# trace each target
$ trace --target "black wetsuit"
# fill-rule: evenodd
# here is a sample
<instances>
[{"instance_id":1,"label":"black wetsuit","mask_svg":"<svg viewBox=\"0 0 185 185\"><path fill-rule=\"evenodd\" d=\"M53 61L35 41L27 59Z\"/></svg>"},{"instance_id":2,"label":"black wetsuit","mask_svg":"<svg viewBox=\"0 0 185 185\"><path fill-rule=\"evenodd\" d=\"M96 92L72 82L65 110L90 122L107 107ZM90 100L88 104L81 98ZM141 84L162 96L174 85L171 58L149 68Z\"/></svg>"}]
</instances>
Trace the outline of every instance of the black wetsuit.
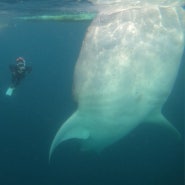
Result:
<instances>
[{"instance_id":1,"label":"black wetsuit","mask_svg":"<svg viewBox=\"0 0 185 185\"><path fill-rule=\"evenodd\" d=\"M18 84L19 86L20 81L24 78L26 74L31 72L32 71L32 67L28 66L27 66L23 69L21 68L17 65L10 65L9 67L12 74L12 82L11 87L15 88Z\"/></svg>"}]
</instances>

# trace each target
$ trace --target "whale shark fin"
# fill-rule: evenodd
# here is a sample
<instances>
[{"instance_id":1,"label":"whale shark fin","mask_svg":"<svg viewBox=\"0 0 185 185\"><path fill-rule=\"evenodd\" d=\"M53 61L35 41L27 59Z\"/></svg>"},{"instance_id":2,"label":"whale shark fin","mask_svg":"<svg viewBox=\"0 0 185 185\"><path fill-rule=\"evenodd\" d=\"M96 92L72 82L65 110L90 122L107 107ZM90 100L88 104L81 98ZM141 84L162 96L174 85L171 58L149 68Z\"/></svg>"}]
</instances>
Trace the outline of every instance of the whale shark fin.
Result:
<instances>
[{"instance_id":1,"label":"whale shark fin","mask_svg":"<svg viewBox=\"0 0 185 185\"><path fill-rule=\"evenodd\" d=\"M168 129L177 139L181 139L181 135L177 129L160 113L155 113L157 114L152 114L154 115L150 116L146 119L145 118L145 122L147 122L157 124L161 126L162 127L164 127Z\"/></svg>"},{"instance_id":2,"label":"whale shark fin","mask_svg":"<svg viewBox=\"0 0 185 185\"><path fill-rule=\"evenodd\" d=\"M89 138L90 134L88 130L87 129L83 127L81 123L84 121L82 117L77 114L79 113L76 112L61 126L54 139L50 148L49 159L49 161L56 147L61 143L69 139L84 139L84 140Z\"/></svg>"}]
</instances>

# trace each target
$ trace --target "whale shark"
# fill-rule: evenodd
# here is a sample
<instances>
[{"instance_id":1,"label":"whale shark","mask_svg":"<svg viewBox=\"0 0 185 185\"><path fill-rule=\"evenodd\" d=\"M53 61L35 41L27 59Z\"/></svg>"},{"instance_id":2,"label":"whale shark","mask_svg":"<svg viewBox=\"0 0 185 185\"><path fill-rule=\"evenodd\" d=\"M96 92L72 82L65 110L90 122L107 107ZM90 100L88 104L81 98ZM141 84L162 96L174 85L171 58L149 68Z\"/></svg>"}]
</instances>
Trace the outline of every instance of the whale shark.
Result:
<instances>
[{"instance_id":1,"label":"whale shark","mask_svg":"<svg viewBox=\"0 0 185 185\"><path fill-rule=\"evenodd\" d=\"M49 155L50 159L58 144L71 139L79 139L82 150L91 150L99 152L111 145L130 133L141 124L146 123L146 124L155 123L167 128L179 138L181 133L162 115L162 109L173 87L179 68L184 50L185 40L185 12L182 6L184 1L168 0L164 1L154 0L143 0L139 1L129 0L90 0L91 3L101 7L92 21L86 32L74 71L74 81L73 90L74 98L77 103L77 110L62 124L52 142Z\"/></svg>"}]
</instances>

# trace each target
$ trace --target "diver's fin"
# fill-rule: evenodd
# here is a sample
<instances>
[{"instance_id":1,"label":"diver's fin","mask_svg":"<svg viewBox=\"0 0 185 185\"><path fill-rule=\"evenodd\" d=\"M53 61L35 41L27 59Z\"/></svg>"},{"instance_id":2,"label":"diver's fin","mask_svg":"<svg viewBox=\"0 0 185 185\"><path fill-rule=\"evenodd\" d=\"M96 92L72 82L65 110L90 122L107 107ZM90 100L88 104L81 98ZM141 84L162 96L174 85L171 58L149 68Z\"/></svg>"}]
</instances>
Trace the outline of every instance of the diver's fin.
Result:
<instances>
[{"instance_id":1,"label":"diver's fin","mask_svg":"<svg viewBox=\"0 0 185 185\"><path fill-rule=\"evenodd\" d=\"M165 127L176 136L177 139L180 139L181 137L181 135L177 129L160 113L156 113L158 114L155 114L149 117L144 121L148 122L153 123L160 125L161 127Z\"/></svg>"},{"instance_id":2,"label":"diver's fin","mask_svg":"<svg viewBox=\"0 0 185 185\"><path fill-rule=\"evenodd\" d=\"M6 92L6 93L7 96L11 96L12 95L15 88L11 87L9 87Z\"/></svg>"}]
</instances>

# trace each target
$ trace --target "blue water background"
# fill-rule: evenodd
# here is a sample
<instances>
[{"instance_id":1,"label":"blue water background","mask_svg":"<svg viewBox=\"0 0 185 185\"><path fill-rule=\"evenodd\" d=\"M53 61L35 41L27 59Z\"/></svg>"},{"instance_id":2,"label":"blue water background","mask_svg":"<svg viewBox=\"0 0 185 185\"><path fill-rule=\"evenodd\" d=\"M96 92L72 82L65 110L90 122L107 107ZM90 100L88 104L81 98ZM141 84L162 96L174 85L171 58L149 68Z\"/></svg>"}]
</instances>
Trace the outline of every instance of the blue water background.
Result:
<instances>
[{"instance_id":1,"label":"blue water background","mask_svg":"<svg viewBox=\"0 0 185 185\"><path fill-rule=\"evenodd\" d=\"M75 109L76 105L72 97L72 86L74 66L77 59L85 32L90 22L38 22L23 22L14 20L9 22L8 27L0 30L0 125L0 185L184 185L184 103L185 99L184 95L185 75L185 56L183 56L182 62L175 86L163 110L164 114L182 134L182 139L178 142L171 136L167 130L162 129L155 125L142 125L125 138L107 149L99 155L92 152L80 152L78 143L70 142L66 142L56 150L50 163L48 161L49 148L53 138L62 122L64 122ZM32 73L26 78L16 90L12 97L5 96L5 92L9 85L10 81L10 77L9 64L14 63L17 56L24 56L28 64L32 65L33 69Z\"/></svg>"}]
</instances>

